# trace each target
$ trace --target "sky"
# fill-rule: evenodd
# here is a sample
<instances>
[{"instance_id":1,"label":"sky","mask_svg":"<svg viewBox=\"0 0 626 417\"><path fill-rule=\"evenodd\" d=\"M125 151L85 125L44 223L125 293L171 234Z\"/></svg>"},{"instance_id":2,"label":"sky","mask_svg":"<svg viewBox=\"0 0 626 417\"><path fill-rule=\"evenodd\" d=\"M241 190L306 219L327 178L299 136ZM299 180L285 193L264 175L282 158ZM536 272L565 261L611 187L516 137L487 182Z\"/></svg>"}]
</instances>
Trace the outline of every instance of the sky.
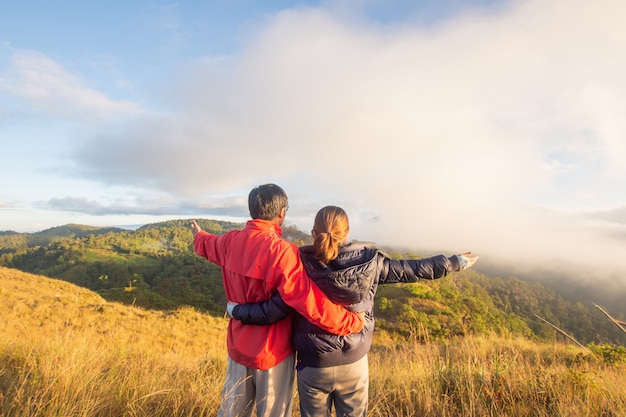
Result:
<instances>
[{"instance_id":1,"label":"sky","mask_svg":"<svg viewBox=\"0 0 626 417\"><path fill-rule=\"evenodd\" d=\"M480 256L479 265L506 264L511 275L526 269L601 282L626 282L626 29L624 0L462 0L218 1L3 1L0 22L0 229L31 233L70 223L128 227L170 219L208 218L241 221L248 219L247 194L253 186L273 182L285 188L291 204L286 221L308 232L317 209L329 204L342 206L350 216L351 238L433 254L471 252Z\"/></svg>"}]
</instances>

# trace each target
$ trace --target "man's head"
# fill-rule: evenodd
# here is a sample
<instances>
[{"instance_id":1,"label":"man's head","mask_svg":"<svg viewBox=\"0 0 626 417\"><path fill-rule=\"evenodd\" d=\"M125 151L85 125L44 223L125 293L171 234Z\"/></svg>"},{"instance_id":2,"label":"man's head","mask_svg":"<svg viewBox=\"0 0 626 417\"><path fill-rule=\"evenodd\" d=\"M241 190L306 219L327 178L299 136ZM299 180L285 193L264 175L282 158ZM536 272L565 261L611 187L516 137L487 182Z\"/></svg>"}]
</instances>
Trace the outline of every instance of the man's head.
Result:
<instances>
[{"instance_id":1,"label":"man's head","mask_svg":"<svg viewBox=\"0 0 626 417\"><path fill-rule=\"evenodd\" d=\"M285 191L277 185L273 184L265 184L252 189L249 195L248 202L250 214L253 219L274 220L279 220L277 224L281 224L288 208L288 200Z\"/></svg>"}]
</instances>

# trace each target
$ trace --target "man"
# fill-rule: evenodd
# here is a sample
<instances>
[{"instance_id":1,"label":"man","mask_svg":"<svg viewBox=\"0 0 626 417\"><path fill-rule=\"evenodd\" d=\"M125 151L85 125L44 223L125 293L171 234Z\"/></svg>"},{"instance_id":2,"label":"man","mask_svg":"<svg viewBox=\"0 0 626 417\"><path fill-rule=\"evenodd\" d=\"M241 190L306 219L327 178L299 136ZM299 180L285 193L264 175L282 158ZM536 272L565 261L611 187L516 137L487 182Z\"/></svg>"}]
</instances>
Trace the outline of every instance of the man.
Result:
<instances>
[{"instance_id":1,"label":"man","mask_svg":"<svg viewBox=\"0 0 626 417\"><path fill-rule=\"evenodd\" d=\"M226 294L229 301L240 304L267 300L277 292L287 304L316 325L329 332L341 335L357 333L362 329L364 322L361 316L332 303L307 276L295 245L281 238L282 226L288 207L287 195L282 188L274 184L267 184L254 188L249 195L248 202L251 218L242 230L232 231L220 236L203 232L194 220L191 226L194 236L194 248L196 253L221 267ZM228 365L218 416L251 416L256 404L257 417L289 417L291 413L295 371L295 356L291 341L291 316L268 326L247 325L237 320L230 320L227 333Z\"/></svg>"}]
</instances>

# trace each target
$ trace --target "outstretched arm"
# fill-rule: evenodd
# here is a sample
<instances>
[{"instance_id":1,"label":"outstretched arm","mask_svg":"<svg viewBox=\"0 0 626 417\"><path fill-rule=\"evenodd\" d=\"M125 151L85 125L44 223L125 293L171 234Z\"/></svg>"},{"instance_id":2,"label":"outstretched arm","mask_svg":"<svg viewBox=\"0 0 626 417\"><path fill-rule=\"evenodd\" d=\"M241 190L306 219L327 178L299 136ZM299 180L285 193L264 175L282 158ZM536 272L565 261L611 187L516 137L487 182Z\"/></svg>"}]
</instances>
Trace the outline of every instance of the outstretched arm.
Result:
<instances>
[{"instance_id":1,"label":"outstretched arm","mask_svg":"<svg viewBox=\"0 0 626 417\"><path fill-rule=\"evenodd\" d=\"M263 302L239 304L234 305L231 315L233 318L241 321L245 324L267 325L272 324L287 317L292 310L282 299L278 293L276 293L269 299Z\"/></svg>"},{"instance_id":2,"label":"outstretched arm","mask_svg":"<svg viewBox=\"0 0 626 417\"><path fill-rule=\"evenodd\" d=\"M415 260L409 259L398 260L387 257L383 258L383 271L379 282L383 284L387 283L406 282L416 282L422 279L437 279L445 276L452 272L460 271L471 267L479 257L473 257L470 251L463 254L446 257L443 255L437 255L432 257Z\"/></svg>"}]
</instances>

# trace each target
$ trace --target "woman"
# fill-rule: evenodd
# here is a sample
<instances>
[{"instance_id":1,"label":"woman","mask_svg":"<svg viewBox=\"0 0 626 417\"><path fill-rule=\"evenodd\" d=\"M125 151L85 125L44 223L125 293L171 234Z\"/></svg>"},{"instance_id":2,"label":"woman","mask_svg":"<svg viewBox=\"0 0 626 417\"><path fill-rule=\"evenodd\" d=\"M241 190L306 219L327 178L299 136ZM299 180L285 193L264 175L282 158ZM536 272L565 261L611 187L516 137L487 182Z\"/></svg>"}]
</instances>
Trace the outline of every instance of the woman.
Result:
<instances>
[{"instance_id":1,"label":"woman","mask_svg":"<svg viewBox=\"0 0 626 417\"><path fill-rule=\"evenodd\" d=\"M337 416L366 416L368 403L368 367L367 354L371 346L374 327L373 306L378 284L402 282L416 282L422 279L436 279L472 266L478 260L469 253L447 257L440 255L418 260L407 259L401 260L393 259L381 251L372 243L354 241L348 243L349 221L344 210L336 206L326 206L317 213L312 233L314 244L300 248L303 264L310 277L333 302L344 305L351 311L364 312L367 322L360 333L343 336L333 335L315 326L296 313L294 319L293 344L297 353L298 389L300 400L300 411L302 417L329 416L334 403ZM228 310L232 317L246 324L268 324L285 317L289 313L289 309L277 294L266 302L237 305L229 304Z\"/></svg>"}]
</instances>

